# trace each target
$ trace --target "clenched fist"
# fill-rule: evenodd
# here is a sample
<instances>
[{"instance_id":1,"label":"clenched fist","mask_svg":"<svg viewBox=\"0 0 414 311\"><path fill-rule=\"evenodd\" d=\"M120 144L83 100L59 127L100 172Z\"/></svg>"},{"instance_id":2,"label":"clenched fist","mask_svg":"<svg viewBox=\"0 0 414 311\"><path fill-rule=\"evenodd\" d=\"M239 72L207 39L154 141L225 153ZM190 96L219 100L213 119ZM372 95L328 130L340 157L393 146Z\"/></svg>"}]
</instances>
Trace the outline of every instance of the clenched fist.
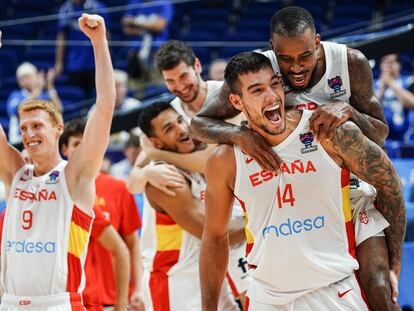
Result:
<instances>
[{"instance_id":1,"label":"clenched fist","mask_svg":"<svg viewBox=\"0 0 414 311\"><path fill-rule=\"evenodd\" d=\"M78 21L79 21L80 30L93 42L91 43L98 43L99 41L106 40L106 31L104 19L100 16L95 14L89 14L83 13L81 17L80 17Z\"/></svg>"}]
</instances>

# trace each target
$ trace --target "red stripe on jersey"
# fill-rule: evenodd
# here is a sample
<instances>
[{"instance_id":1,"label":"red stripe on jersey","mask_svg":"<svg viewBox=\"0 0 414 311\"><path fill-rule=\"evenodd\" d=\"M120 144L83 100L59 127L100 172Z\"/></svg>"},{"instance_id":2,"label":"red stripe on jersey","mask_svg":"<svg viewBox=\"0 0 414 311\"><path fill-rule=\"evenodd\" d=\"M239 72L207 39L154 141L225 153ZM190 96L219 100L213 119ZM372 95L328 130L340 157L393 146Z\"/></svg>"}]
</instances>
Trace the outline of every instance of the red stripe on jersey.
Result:
<instances>
[{"instance_id":1,"label":"red stripe on jersey","mask_svg":"<svg viewBox=\"0 0 414 311\"><path fill-rule=\"evenodd\" d=\"M68 271L67 282L66 291L72 293L77 293L81 282L83 266L82 268L81 259L72 254L68 252L68 258L67 256L68 264Z\"/></svg>"},{"instance_id":2,"label":"red stripe on jersey","mask_svg":"<svg viewBox=\"0 0 414 311\"><path fill-rule=\"evenodd\" d=\"M345 223L347 236L348 242L348 249L351 256L356 259L356 245L355 238L354 227L352 221L349 221Z\"/></svg>"},{"instance_id":3,"label":"red stripe on jersey","mask_svg":"<svg viewBox=\"0 0 414 311\"><path fill-rule=\"evenodd\" d=\"M159 225L174 225L177 223L167 214L166 214L156 211L156 224Z\"/></svg>"},{"instance_id":4,"label":"red stripe on jersey","mask_svg":"<svg viewBox=\"0 0 414 311\"><path fill-rule=\"evenodd\" d=\"M247 243L246 246L246 256L249 254L254 245L254 243Z\"/></svg>"},{"instance_id":5,"label":"red stripe on jersey","mask_svg":"<svg viewBox=\"0 0 414 311\"><path fill-rule=\"evenodd\" d=\"M249 311L250 300L249 297L246 296L245 309L245 311Z\"/></svg>"},{"instance_id":6,"label":"red stripe on jersey","mask_svg":"<svg viewBox=\"0 0 414 311\"><path fill-rule=\"evenodd\" d=\"M235 284L233 280L228 272L226 272L226 277L229 285L232 291L233 296L237 299L239 297L240 293L239 293Z\"/></svg>"},{"instance_id":7,"label":"red stripe on jersey","mask_svg":"<svg viewBox=\"0 0 414 311\"><path fill-rule=\"evenodd\" d=\"M235 197L239 202L241 206L241 207L243 210L243 211L247 213L245 206L245 205L244 201L243 201L236 196Z\"/></svg>"},{"instance_id":8,"label":"red stripe on jersey","mask_svg":"<svg viewBox=\"0 0 414 311\"><path fill-rule=\"evenodd\" d=\"M70 302L72 311L84 311L85 309L83 305L81 295L77 293L70 293Z\"/></svg>"},{"instance_id":9,"label":"red stripe on jersey","mask_svg":"<svg viewBox=\"0 0 414 311\"><path fill-rule=\"evenodd\" d=\"M167 251L157 251L157 252L154 257L153 264L153 270L158 272L167 273L171 268L173 266L178 262L180 251L178 250L169 250Z\"/></svg>"},{"instance_id":10,"label":"red stripe on jersey","mask_svg":"<svg viewBox=\"0 0 414 311\"><path fill-rule=\"evenodd\" d=\"M166 274L157 272L151 272L150 277L149 284L151 296L153 304L153 311L170 311L169 296L168 276Z\"/></svg>"},{"instance_id":11,"label":"red stripe on jersey","mask_svg":"<svg viewBox=\"0 0 414 311\"><path fill-rule=\"evenodd\" d=\"M81 210L75 205L74 206L71 220L77 225L86 231L89 232L93 219L92 217Z\"/></svg>"},{"instance_id":12,"label":"red stripe on jersey","mask_svg":"<svg viewBox=\"0 0 414 311\"><path fill-rule=\"evenodd\" d=\"M341 169L341 188L343 188L349 185L350 181L350 173L349 169L343 169L345 168Z\"/></svg>"}]
</instances>

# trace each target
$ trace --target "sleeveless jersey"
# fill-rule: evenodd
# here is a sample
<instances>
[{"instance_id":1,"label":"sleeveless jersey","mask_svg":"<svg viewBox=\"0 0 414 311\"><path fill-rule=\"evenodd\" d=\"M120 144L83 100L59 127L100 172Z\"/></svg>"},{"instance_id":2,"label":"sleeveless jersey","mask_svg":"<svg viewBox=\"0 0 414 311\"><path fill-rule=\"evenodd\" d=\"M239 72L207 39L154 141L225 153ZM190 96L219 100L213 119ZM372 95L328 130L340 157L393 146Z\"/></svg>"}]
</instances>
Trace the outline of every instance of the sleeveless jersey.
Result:
<instances>
[{"instance_id":1,"label":"sleeveless jersey","mask_svg":"<svg viewBox=\"0 0 414 311\"><path fill-rule=\"evenodd\" d=\"M39 177L34 176L32 165L24 165L16 174L13 179L10 196L8 201L2 237L1 276L2 283L6 293L17 296L44 296L65 293L81 293L85 285L84 266L91 225L93 218L76 207L69 194L66 182L64 168L68 162L62 161L48 173Z\"/></svg>"},{"instance_id":2,"label":"sleeveless jersey","mask_svg":"<svg viewBox=\"0 0 414 311\"><path fill-rule=\"evenodd\" d=\"M168 214L162 213L152 208L145 195L144 198L145 201L144 206L145 210L143 214L143 227L141 235L141 242L143 253L143 260L145 268L152 272L156 271L168 274L168 275L184 273L198 273L198 260L200 248L200 240L180 227ZM192 174L181 171L191 184L191 190L194 197L200 200L204 200L205 186L204 178L199 174Z\"/></svg>"},{"instance_id":3,"label":"sleeveless jersey","mask_svg":"<svg viewBox=\"0 0 414 311\"><path fill-rule=\"evenodd\" d=\"M288 84L284 84L285 97L285 106L297 109L302 109L315 110L317 106L326 104L333 101L341 101L349 103L349 99L351 95L350 82L348 68L347 49L346 45L323 41L321 43L324 50L326 63L326 69L324 74L318 83L310 89L307 89L301 92L293 91ZM274 71L278 73L280 70L277 61L276 56L272 50L269 50L261 53L270 59Z\"/></svg>"},{"instance_id":4,"label":"sleeveless jersey","mask_svg":"<svg viewBox=\"0 0 414 311\"><path fill-rule=\"evenodd\" d=\"M305 110L297 127L282 143L272 148L283 160L281 172L273 174L264 170L254 161L241 152L238 146L234 146L237 169L234 194L241 204L246 214L247 256L252 281L249 285L248 292L250 299L270 304L285 304L310 291L329 285L350 275L358 266L355 256L355 243L349 192L350 170L340 168L313 137L309 129L310 111Z\"/></svg>"}]
</instances>

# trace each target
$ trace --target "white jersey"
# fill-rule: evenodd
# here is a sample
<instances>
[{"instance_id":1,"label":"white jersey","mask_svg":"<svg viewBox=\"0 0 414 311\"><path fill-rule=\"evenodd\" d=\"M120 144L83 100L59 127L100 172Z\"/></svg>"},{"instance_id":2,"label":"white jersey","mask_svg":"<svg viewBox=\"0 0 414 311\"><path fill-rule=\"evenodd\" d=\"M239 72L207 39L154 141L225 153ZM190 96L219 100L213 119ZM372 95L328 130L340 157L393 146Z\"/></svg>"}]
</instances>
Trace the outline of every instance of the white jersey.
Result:
<instances>
[{"instance_id":1,"label":"white jersey","mask_svg":"<svg viewBox=\"0 0 414 311\"><path fill-rule=\"evenodd\" d=\"M348 68L347 49L346 45L323 41L321 43L324 50L326 63L326 69L324 74L318 83L310 89L307 89L301 92L293 91L288 85L284 85L285 97L285 106L300 109L316 110L317 106L326 104L335 101L341 101L349 103L349 99L351 94L350 82ZM261 53L270 59L274 71L279 74L280 70L277 61L276 56L272 50L269 50Z\"/></svg>"},{"instance_id":2,"label":"white jersey","mask_svg":"<svg viewBox=\"0 0 414 311\"><path fill-rule=\"evenodd\" d=\"M250 299L270 304L285 304L308 292L336 282L348 276L359 267L355 255L355 243L349 192L350 170L340 168L313 137L309 129L309 119L311 112L305 110L297 127L282 143L272 149L284 160L280 174L273 174L264 170L254 161L241 152L238 146L234 146L237 168L234 193L245 210L247 220L246 231L248 238L248 262L252 279L247 292Z\"/></svg>"},{"instance_id":3,"label":"white jersey","mask_svg":"<svg viewBox=\"0 0 414 311\"><path fill-rule=\"evenodd\" d=\"M159 212L150 206L145 194L145 211L143 214L143 226L141 234L141 241L143 252L143 258L145 267L150 271L161 271L169 275L176 273L185 273L190 272L198 274L198 260L200 248L200 240L180 227L168 214ZM204 200L205 186L204 178L199 174L193 174L185 173L186 178L191 181L191 190L194 197L200 200Z\"/></svg>"},{"instance_id":4,"label":"white jersey","mask_svg":"<svg viewBox=\"0 0 414 311\"><path fill-rule=\"evenodd\" d=\"M69 194L66 182L64 168L68 162L62 161L48 173L42 176L34 177L32 165L25 165L14 176L6 211L2 235L1 278L3 287L7 294L17 296L29 296L33 297L55 295L65 293L81 293L85 284L84 266L91 225L93 218L80 210L74 203Z\"/></svg>"}]
</instances>

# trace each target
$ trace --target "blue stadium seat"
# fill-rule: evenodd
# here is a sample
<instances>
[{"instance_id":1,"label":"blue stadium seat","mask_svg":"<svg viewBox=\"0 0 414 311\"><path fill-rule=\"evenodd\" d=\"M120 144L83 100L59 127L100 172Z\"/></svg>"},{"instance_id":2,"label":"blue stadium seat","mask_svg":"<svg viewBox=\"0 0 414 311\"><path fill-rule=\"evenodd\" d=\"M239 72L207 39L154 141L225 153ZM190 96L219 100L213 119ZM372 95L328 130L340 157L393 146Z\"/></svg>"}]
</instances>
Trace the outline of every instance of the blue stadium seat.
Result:
<instances>
[{"instance_id":1,"label":"blue stadium seat","mask_svg":"<svg viewBox=\"0 0 414 311\"><path fill-rule=\"evenodd\" d=\"M405 242L404 244L403 253L402 268L400 277L399 282L399 296L398 300L401 306L403 307L407 306L414 307L414 242Z\"/></svg>"},{"instance_id":2,"label":"blue stadium seat","mask_svg":"<svg viewBox=\"0 0 414 311\"><path fill-rule=\"evenodd\" d=\"M62 101L74 103L85 100L85 96L84 92L81 88L73 86L56 86L56 89L58 94Z\"/></svg>"},{"instance_id":3,"label":"blue stadium seat","mask_svg":"<svg viewBox=\"0 0 414 311\"><path fill-rule=\"evenodd\" d=\"M164 85L150 84L145 88L144 95L145 99L157 96L163 93L169 92L166 86Z\"/></svg>"},{"instance_id":4,"label":"blue stadium seat","mask_svg":"<svg viewBox=\"0 0 414 311\"><path fill-rule=\"evenodd\" d=\"M393 159L392 161L398 173L402 180L403 186L403 192L405 200L408 201L410 178L414 173L414 159Z\"/></svg>"}]
</instances>

